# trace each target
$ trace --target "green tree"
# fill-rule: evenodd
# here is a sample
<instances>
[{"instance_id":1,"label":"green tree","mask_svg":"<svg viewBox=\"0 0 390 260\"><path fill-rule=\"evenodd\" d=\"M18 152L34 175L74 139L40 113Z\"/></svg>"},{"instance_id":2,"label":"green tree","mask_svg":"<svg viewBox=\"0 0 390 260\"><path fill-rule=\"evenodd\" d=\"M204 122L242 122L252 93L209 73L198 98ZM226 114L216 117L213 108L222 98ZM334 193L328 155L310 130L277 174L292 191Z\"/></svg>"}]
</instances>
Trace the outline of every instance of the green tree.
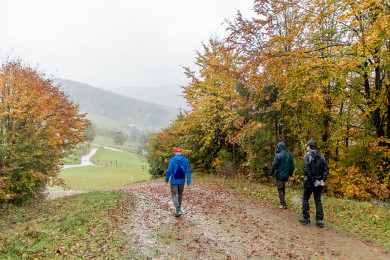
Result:
<instances>
[{"instance_id":1,"label":"green tree","mask_svg":"<svg viewBox=\"0 0 390 260\"><path fill-rule=\"evenodd\" d=\"M121 132L116 132L114 136L113 137L114 143L117 145L123 145L126 141L126 136Z\"/></svg>"},{"instance_id":2,"label":"green tree","mask_svg":"<svg viewBox=\"0 0 390 260\"><path fill-rule=\"evenodd\" d=\"M85 130L84 134L85 136L88 140L88 141L93 142L95 137L96 137L96 126L92 124L92 123L89 119L88 121L87 120L88 124L88 125Z\"/></svg>"}]
</instances>

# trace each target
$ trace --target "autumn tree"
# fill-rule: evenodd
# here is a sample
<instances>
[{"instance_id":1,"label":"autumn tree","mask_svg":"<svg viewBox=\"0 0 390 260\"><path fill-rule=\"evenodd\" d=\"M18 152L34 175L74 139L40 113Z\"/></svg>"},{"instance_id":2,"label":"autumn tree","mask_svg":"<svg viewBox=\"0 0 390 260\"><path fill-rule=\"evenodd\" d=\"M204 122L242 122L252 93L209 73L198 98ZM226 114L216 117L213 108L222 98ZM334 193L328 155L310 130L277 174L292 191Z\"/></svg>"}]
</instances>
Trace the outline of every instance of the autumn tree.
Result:
<instances>
[{"instance_id":1,"label":"autumn tree","mask_svg":"<svg viewBox=\"0 0 390 260\"><path fill-rule=\"evenodd\" d=\"M187 67L186 74L190 81L188 85L183 87L184 96L192 110L182 118L184 131L191 142L187 141L187 143L191 143L192 156L197 159L195 165L205 170L217 169L224 165L229 164L234 168L232 174L236 174L239 169L242 165L242 156L235 138L236 132L240 129L234 124L238 117L238 109L237 101L240 82L239 78L235 74L236 69L235 61L236 57L233 51L229 50L229 46L217 39L210 39L207 45L203 43L203 52L198 52L196 61L199 71L192 71Z\"/></svg>"},{"instance_id":2,"label":"autumn tree","mask_svg":"<svg viewBox=\"0 0 390 260\"><path fill-rule=\"evenodd\" d=\"M63 158L79 143L85 141L83 133L86 126L86 121L83 115L79 113L78 106L70 101L66 95L53 85L51 80L45 79L44 75L36 70L24 65L19 61L6 63L0 67L0 140L1 144L0 155L0 200L4 202L8 201L18 203L30 199L44 190L48 184L58 182L58 175Z\"/></svg>"},{"instance_id":3,"label":"autumn tree","mask_svg":"<svg viewBox=\"0 0 390 260\"><path fill-rule=\"evenodd\" d=\"M178 119L168 127L164 129L159 133L151 133L145 146L148 153L147 158L149 165L149 172L153 178L157 178L165 175L170 160L174 154L175 147L180 147L185 155L188 156L189 152L182 140L183 132L181 128L178 123Z\"/></svg>"}]
</instances>

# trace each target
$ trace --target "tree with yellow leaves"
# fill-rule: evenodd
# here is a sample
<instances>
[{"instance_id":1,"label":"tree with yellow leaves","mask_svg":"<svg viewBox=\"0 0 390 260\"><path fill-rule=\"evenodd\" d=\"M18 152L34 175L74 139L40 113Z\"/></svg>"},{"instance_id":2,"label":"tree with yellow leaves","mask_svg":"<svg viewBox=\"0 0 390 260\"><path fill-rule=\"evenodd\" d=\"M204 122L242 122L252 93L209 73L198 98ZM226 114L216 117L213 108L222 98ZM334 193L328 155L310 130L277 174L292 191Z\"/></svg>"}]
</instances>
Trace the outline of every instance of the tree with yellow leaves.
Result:
<instances>
[{"instance_id":1,"label":"tree with yellow leaves","mask_svg":"<svg viewBox=\"0 0 390 260\"><path fill-rule=\"evenodd\" d=\"M79 112L78 106L69 101L67 96L52 84L50 80L44 78L44 75L18 61L7 63L1 66L0 71L0 202L9 201L19 203L29 199L45 190L47 184L56 182L62 160L70 150L85 139L83 132L88 123Z\"/></svg>"}]
</instances>

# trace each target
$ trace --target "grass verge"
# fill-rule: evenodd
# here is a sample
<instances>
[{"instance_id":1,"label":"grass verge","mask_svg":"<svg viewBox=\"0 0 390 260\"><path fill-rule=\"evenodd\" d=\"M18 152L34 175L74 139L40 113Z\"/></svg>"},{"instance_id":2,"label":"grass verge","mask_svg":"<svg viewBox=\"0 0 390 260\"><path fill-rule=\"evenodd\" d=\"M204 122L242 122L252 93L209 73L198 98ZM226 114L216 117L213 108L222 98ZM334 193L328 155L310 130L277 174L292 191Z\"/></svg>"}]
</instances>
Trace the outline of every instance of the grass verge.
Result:
<instances>
[{"instance_id":1,"label":"grass verge","mask_svg":"<svg viewBox=\"0 0 390 260\"><path fill-rule=\"evenodd\" d=\"M142 181L151 179L148 172L141 170L122 169L118 169L106 167L99 167L89 166L87 167L82 167L72 168L64 170L60 173L60 178L64 179L68 189L75 190L85 190L83 191L102 190L109 189L130 184L136 182Z\"/></svg>"},{"instance_id":2,"label":"grass verge","mask_svg":"<svg viewBox=\"0 0 390 260\"><path fill-rule=\"evenodd\" d=\"M336 229L350 234L363 240L386 248L390 251L390 207L374 205L368 202L345 199L335 198L323 194L322 201L325 216L324 223ZM269 185L261 184L242 179L235 179L227 178L211 175L201 175L197 174L196 178L209 184L230 189L256 200L263 204L275 208L279 206L279 200L277 190L273 185ZM287 181L286 188L286 200L289 210L296 212L300 217L302 206L302 191L292 188ZM315 207L313 195L310 200L311 216L314 220L315 212Z\"/></svg>"},{"instance_id":3,"label":"grass verge","mask_svg":"<svg viewBox=\"0 0 390 260\"><path fill-rule=\"evenodd\" d=\"M50 201L46 201L18 207L3 209L0 215L0 259L31 259L35 258L54 259L80 259L95 258L128 259L135 255L127 248L126 239L119 227L134 206L134 198L130 193L112 192L94 192L66 197Z\"/></svg>"},{"instance_id":4,"label":"grass verge","mask_svg":"<svg viewBox=\"0 0 390 260\"><path fill-rule=\"evenodd\" d=\"M96 154L89 160L95 165L103 167L118 168L123 168L137 170L146 170L145 165L147 165L146 159L133 153L118 151L111 150L102 148L97 150Z\"/></svg>"},{"instance_id":5,"label":"grass verge","mask_svg":"<svg viewBox=\"0 0 390 260\"><path fill-rule=\"evenodd\" d=\"M147 171L146 166L146 160L135 154L124 152L110 150L101 148L97 152L91 159L91 162L98 166L88 166L65 169L61 172L59 177L65 180L65 182L68 188L74 190L103 190L126 185L136 182L148 180L150 179L150 175Z\"/></svg>"},{"instance_id":6,"label":"grass verge","mask_svg":"<svg viewBox=\"0 0 390 260\"><path fill-rule=\"evenodd\" d=\"M127 140L124 145L116 145L114 142L112 137L110 137L98 135L93 142L100 145L118 149L134 153L136 153L137 147L141 145L140 144L139 142Z\"/></svg>"}]
</instances>

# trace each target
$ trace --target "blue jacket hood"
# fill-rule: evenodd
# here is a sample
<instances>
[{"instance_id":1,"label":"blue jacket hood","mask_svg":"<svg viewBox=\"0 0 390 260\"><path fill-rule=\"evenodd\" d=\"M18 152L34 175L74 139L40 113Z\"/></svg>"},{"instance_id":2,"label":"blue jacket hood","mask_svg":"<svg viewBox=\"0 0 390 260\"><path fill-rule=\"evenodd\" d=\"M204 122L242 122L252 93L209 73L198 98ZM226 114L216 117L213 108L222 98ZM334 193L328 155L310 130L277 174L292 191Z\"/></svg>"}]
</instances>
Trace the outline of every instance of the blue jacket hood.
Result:
<instances>
[{"instance_id":1,"label":"blue jacket hood","mask_svg":"<svg viewBox=\"0 0 390 260\"><path fill-rule=\"evenodd\" d=\"M183 163L187 160L182 154L177 154L179 155L176 155L172 158L174 158L176 162Z\"/></svg>"}]
</instances>

